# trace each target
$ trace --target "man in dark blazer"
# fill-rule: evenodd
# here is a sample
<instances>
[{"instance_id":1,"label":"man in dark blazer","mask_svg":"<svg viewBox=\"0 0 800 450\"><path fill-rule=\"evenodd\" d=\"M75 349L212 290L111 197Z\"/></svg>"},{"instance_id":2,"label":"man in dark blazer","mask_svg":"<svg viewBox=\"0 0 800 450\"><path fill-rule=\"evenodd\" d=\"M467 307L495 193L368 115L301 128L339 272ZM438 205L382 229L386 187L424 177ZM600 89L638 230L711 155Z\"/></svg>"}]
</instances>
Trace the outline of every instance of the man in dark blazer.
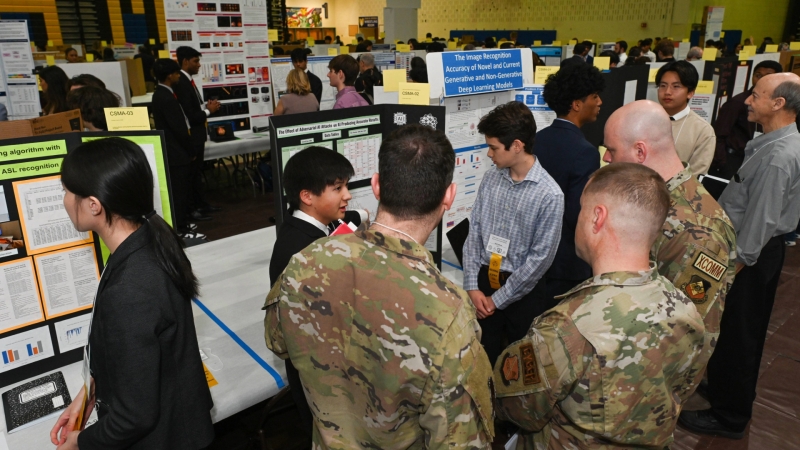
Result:
<instances>
[{"instance_id":1,"label":"man in dark blazer","mask_svg":"<svg viewBox=\"0 0 800 450\"><path fill-rule=\"evenodd\" d=\"M189 122L193 144L197 158L192 162L190 206L190 217L195 221L210 220L208 213L221 210L220 208L212 206L205 201L202 194L202 170L204 163L204 151L207 138L207 120L210 115L218 111L220 107L220 102L216 100L210 100L204 104L202 96L192 77L199 72L201 53L191 47L183 46L176 50L177 61L181 68L179 82L174 86L174 90Z\"/></svg>"},{"instance_id":2,"label":"man in dark blazer","mask_svg":"<svg viewBox=\"0 0 800 450\"><path fill-rule=\"evenodd\" d=\"M190 194L191 174L191 163L196 157L196 150L190 135L188 121L173 89L180 79L180 66L172 59L158 59L154 64L153 72L159 83L154 91L152 100L153 114L156 129L164 131L169 167L170 184L172 188L172 197L176 220L176 230L185 237L200 238L206 237L198 233L193 233L189 231L188 217L189 213L188 204Z\"/></svg>"},{"instance_id":3,"label":"man in dark blazer","mask_svg":"<svg viewBox=\"0 0 800 450\"><path fill-rule=\"evenodd\" d=\"M555 258L546 275L547 300L554 306L559 302L554 297L565 293L581 282L592 276L592 268L577 256L574 239L580 208L580 197L589 178L600 166L600 152L586 140L580 129L583 125L596 121L602 102L598 94L605 88L605 82L598 69L587 64L572 64L564 67L546 82L543 94L548 106L558 114L553 124L537 133L533 149L542 166L560 187L564 195L565 206L561 237Z\"/></svg>"},{"instance_id":4,"label":"man in dark blazer","mask_svg":"<svg viewBox=\"0 0 800 450\"><path fill-rule=\"evenodd\" d=\"M587 64L587 56L590 48L583 43L577 43L573 48L573 56L562 61L560 65L562 68L567 65L574 64Z\"/></svg>"},{"instance_id":5,"label":"man in dark blazer","mask_svg":"<svg viewBox=\"0 0 800 450\"><path fill-rule=\"evenodd\" d=\"M299 152L290 158L284 170L284 188L290 207L278 232L269 267L270 283L274 283L285 269L293 256L301 251L318 239L326 237L341 223L351 222L357 226L368 219L367 211L351 211L341 212L341 207L345 207L351 196L345 186L354 173L352 166L344 156L328 149L320 147L310 147ZM288 358L286 364L287 379L300 416L301 426L311 437L313 424L311 412L308 406L298 372Z\"/></svg>"},{"instance_id":6,"label":"man in dark blazer","mask_svg":"<svg viewBox=\"0 0 800 450\"><path fill-rule=\"evenodd\" d=\"M291 59L294 68L304 71L307 75L312 92L320 105L321 101L323 87L322 83L319 77L318 77L309 70L307 70L307 54L306 49L298 48L291 51Z\"/></svg>"}]
</instances>

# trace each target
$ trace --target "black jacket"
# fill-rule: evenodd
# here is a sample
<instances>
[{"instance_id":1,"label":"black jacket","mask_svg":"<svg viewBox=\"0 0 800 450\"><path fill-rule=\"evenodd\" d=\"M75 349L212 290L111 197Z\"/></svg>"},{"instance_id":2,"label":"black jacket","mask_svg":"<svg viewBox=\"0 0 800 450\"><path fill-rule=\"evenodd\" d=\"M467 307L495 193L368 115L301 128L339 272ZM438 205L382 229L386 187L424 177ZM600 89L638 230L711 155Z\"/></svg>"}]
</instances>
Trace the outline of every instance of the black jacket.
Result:
<instances>
[{"instance_id":1,"label":"black jacket","mask_svg":"<svg viewBox=\"0 0 800 450\"><path fill-rule=\"evenodd\" d=\"M306 73L309 80L310 87L313 94L316 98L319 104L321 105L321 100L323 87L322 82L319 77L318 77L309 70Z\"/></svg>"},{"instance_id":2,"label":"black jacket","mask_svg":"<svg viewBox=\"0 0 800 450\"><path fill-rule=\"evenodd\" d=\"M318 239L327 236L324 232L315 226L303 220L293 217L290 212L287 212L283 222L277 234L276 242L274 246L269 268L270 282L271 286L286 268L293 255L297 254ZM344 222L351 222L356 226L360 225L360 217L358 213L354 211L347 211L345 214Z\"/></svg>"},{"instance_id":3,"label":"black jacket","mask_svg":"<svg viewBox=\"0 0 800 450\"><path fill-rule=\"evenodd\" d=\"M191 83L191 79L181 71L179 83L172 87L178 99L189 122L190 126L192 140L197 148L201 153L207 138L206 123L207 125L207 114L203 109L202 104L195 89Z\"/></svg>"},{"instance_id":4,"label":"black jacket","mask_svg":"<svg viewBox=\"0 0 800 450\"><path fill-rule=\"evenodd\" d=\"M89 340L96 398L100 401L98 422L81 432L78 439L80 450L107 449L185 450L204 448L213 441L214 431L210 413L213 404L202 366L190 301L182 297L169 277L156 263L150 226L146 223L125 240L110 257L97 291L94 315Z\"/></svg>"},{"instance_id":5,"label":"black jacket","mask_svg":"<svg viewBox=\"0 0 800 450\"><path fill-rule=\"evenodd\" d=\"M189 165L195 155L195 149L186 124L180 104L173 94L164 86L158 84L152 96L153 115L156 129L164 131L169 165L174 166Z\"/></svg>"},{"instance_id":6,"label":"black jacket","mask_svg":"<svg viewBox=\"0 0 800 450\"><path fill-rule=\"evenodd\" d=\"M534 152L542 166L560 187L564 195L565 206L561 237L555 258L546 275L552 278L582 281L592 276L591 267L579 258L576 254L574 236L580 209L580 199L584 188L589 178L600 166L599 150L591 145L577 126L567 121L555 120L552 125L538 132L535 137Z\"/></svg>"}]
</instances>

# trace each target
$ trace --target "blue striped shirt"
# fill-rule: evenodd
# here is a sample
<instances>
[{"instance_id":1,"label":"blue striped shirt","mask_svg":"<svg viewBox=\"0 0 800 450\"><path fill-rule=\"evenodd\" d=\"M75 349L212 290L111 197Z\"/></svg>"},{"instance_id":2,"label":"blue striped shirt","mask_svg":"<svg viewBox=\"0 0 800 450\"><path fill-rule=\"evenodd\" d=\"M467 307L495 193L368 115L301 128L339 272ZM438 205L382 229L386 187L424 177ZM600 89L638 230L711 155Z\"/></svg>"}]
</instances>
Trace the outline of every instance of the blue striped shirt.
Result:
<instances>
[{"instance_id":1,"label":"blue striped shirt","mask_svg":"<svg viewBox=\"0 0 800 450\"><path fill-rule=\"evenodd\" d=\"M502 309L531 292L553 262L560 238L564 209L564 196L558 185L542 167L537 159L523 181L513 182L509 169L494 169L484 175L471 213L469 235L463 249L464 275L464 290L478 290L478 273L481 265L488 265L491 255L486 249L491 233L510 240L508 252L502 261L501 270L512 273L504 285L492 295L492 299L498 309Z\"/></svg>"}]
</instances>

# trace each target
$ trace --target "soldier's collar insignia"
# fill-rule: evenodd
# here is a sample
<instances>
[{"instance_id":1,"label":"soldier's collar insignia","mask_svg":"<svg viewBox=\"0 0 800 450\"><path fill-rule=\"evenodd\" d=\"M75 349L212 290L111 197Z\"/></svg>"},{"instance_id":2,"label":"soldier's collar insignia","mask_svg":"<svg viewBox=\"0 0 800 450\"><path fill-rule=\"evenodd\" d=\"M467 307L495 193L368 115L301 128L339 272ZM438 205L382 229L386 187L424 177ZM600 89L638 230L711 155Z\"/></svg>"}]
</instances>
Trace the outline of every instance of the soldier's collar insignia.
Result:
<instances>
[{"instance_id":1,"label":"soldier's collar insignia","mask_svg":"<svg viewBox=\"0 0 800 450\"><path fill-rule=\"evenodd\" d=\"M505 386L509 386L511 381L515 381L519 380L520 369L519 364L519 357L516 355L512 355L507 353L503 359L502 368L502 381Z\"/></svg>"}]
</instances>

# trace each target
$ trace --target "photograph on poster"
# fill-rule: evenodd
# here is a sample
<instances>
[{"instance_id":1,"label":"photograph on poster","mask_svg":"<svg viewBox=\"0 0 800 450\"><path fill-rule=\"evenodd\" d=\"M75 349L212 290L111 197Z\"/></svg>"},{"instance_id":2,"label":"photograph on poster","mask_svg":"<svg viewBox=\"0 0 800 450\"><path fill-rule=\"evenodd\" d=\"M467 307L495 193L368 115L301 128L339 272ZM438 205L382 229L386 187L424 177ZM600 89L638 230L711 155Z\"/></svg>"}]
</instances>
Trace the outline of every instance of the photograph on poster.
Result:
<instances>
[{"instance_id":1,"label":"photograph on poster","mask_svg":"<svg viewBox=\"0 0 800 450\"><path fill-rule=\"evenodd\" d=\"M35 254L57 249L81 243L87 243L92 241L91 234L77 231L70 220L63 201L64 193L59 175L22 181L14 182L13 187L22 228L23 238L26 243L27 254Z\"/></svg>"},{"instance_id":2,"label":"photograph on poster","mask_svg":"<svg viewBox=\"0 0 800 450\"><path fill-rule=\"evenodd\" d=\"M12 221L0 222L0 259L18 255L20 252L19 250L25 247L19 220Z\"/></svg>"}]
</instances>

